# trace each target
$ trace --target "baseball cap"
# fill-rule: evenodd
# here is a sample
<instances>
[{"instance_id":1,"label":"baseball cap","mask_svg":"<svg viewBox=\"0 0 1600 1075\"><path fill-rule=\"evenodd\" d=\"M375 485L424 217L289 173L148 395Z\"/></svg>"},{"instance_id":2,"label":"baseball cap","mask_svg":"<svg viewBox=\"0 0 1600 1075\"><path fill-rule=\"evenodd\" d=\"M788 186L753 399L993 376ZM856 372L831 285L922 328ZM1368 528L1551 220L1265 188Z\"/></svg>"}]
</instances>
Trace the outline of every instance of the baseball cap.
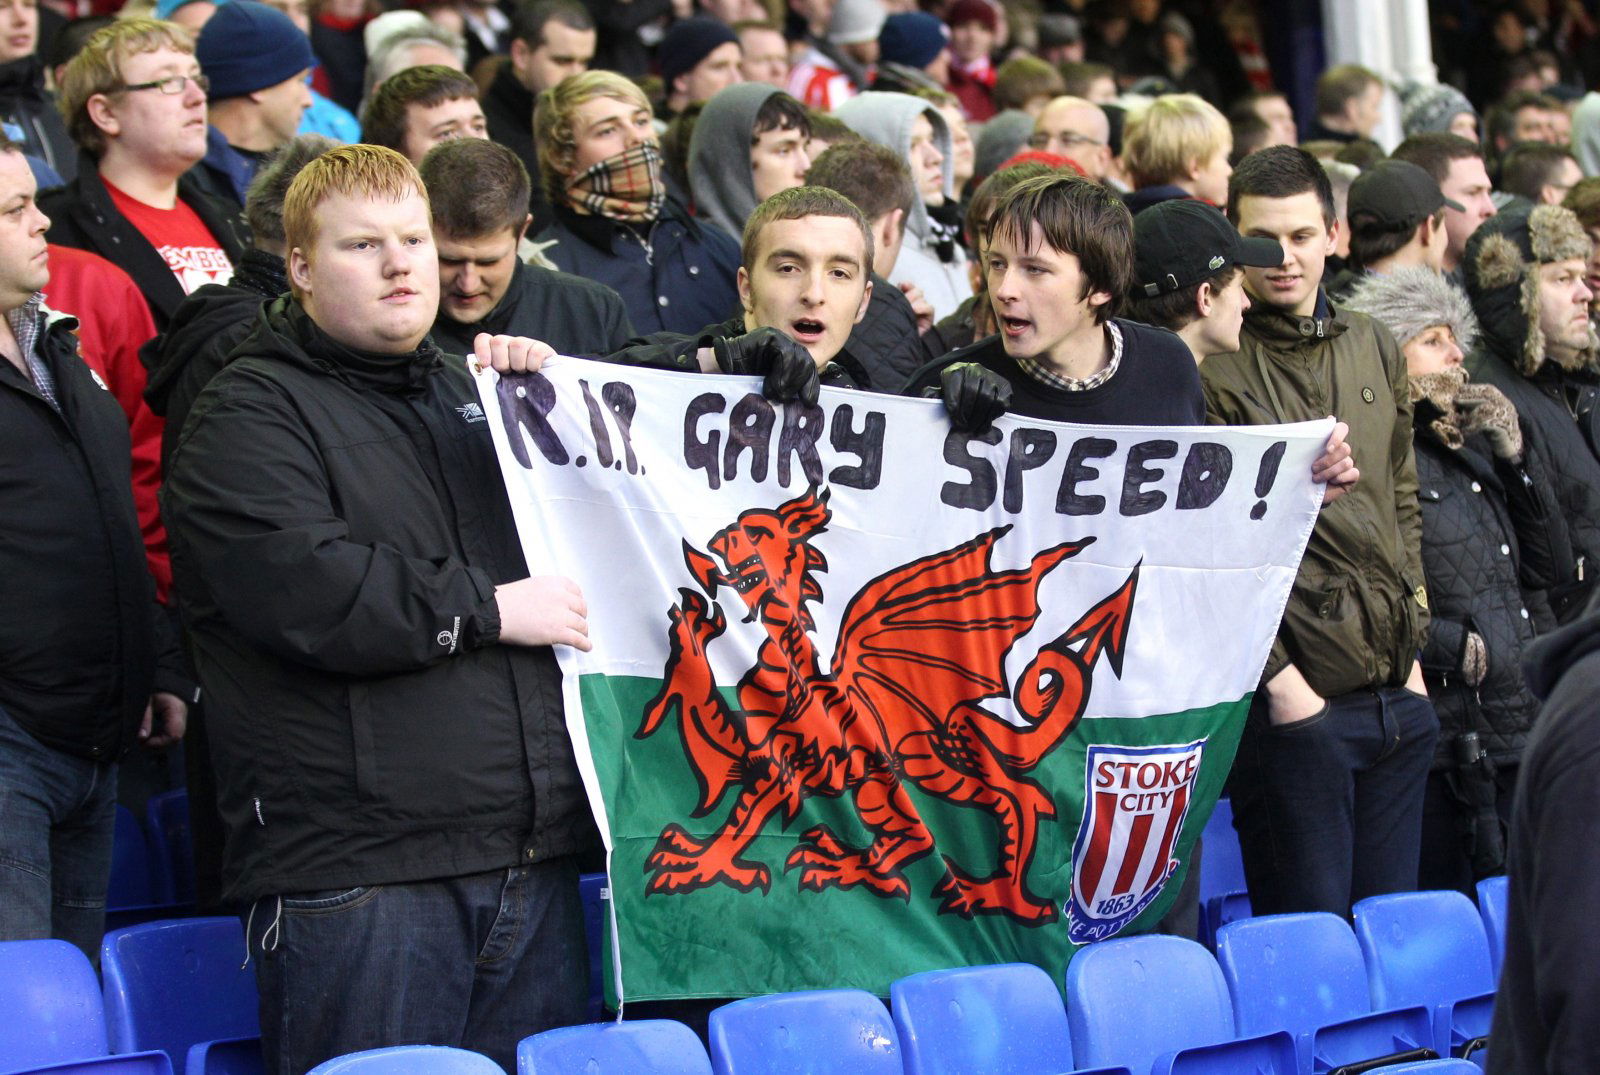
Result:
<instances>
[{"instance_id":1,"label":"baseball cap","mask_svg":"<svg viewBox=\"0 0 1600 1075\"><path fill-rule=\"evenodd\" d=\"M1387 159L1375 164L1360 174L1350 186L1346 215L1353 225L1360 218L1385 228L1413 226L1445 206L1462 212L1465 206L1443 196L1438 184L1429 173L1418 165L1406 161Z\"/></svg>"},{"instance_id":2,"label":"baseball cap","mask_svg":"<svg viewBox=\"0 0 1600 1075\"><path fill-rule=\"evenodd\" d=\"M1219 209L1196 199L1172 199L1147 208L1134 218L1135 292L1151 298L1198 284L1231 265L1267 268L1282 264L1284 254L1277 240L1241 236Z\"/></svg>"}]
</instances>

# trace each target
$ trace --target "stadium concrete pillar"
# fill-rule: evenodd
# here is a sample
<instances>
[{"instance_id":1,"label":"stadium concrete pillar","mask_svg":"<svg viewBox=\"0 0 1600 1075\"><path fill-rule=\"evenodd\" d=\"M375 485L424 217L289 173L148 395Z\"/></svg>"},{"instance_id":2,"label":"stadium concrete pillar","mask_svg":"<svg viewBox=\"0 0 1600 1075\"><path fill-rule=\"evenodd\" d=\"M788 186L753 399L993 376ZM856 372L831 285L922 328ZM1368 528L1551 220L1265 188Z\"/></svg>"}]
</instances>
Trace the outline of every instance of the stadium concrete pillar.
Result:
<instances>
[{"instance_id":1,"label":"stadium concrete pillar","mask_svg":"<svg viewBox=\"0 0 1600 1075\"><path fill-rule=\"evenodd\" d=\"M1397 85L1408 80L1432 84L1437 78L1431 52L1430 26L1427 0L1321 0L1327 64L1359 63L1376 71ZM1386 97L1383 119L1375 138L1389 151L1401 138L1398 103L1392 94Z\"/></svg>"}]
</instances>

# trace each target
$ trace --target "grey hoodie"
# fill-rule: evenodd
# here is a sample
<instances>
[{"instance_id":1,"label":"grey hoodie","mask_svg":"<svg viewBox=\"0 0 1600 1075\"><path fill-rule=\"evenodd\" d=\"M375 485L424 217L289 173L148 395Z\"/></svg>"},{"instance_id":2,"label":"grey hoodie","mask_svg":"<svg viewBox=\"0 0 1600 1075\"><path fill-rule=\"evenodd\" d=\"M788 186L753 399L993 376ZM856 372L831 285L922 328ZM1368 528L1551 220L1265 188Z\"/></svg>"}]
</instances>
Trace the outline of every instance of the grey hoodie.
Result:
<instances>
[{"instance_id":1,"label":"grey hoodie","mask_svg":"<svg viewBox=\"0 0 1600 1075\"><path fill-rule=\"evenodd\" d=\"M926 115L931 123L936 144L942 155L943 184L946 200L954 199L952 138L943 117L931 103L906 94L872 91L857 96L836 107L834 114L862 137L892 150L908 161L913 126L918 115ZM966 260L958 244L954 261L942 262L937 255L927 210L919 191L908 220L904 244L889 279L895 284L910 283L920 288L939 320L951 315L972 292L967 277Z\"/></svg>"},{"instance_id":2,"label":"grey hoodie","mask_svg":"<svg viewBox=\"0 0 1600 1075\"><path fill-rule=\"evenodd\" d=\"M742 235L744 224L757 207L750 156L756 116L769 98L784 91L765 83L739 83L719 91L704 107L691 134L688 161L688 174L696 214L737 238Z\"/></svg>"}]
</instances>

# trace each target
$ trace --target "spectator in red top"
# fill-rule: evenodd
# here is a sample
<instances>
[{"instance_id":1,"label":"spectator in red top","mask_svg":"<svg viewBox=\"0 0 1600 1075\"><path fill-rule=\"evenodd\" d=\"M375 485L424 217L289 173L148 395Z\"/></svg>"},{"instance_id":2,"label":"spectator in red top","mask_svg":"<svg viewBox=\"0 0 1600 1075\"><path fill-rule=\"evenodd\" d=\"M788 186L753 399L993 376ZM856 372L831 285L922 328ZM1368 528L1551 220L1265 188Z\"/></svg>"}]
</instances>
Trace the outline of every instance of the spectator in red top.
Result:
<instances>
[{"instance_id":1,"label":"spectator in red top","mask_svg":"<svg viewBox=\"0 0 1600 1075\"><path fill-rule=\"evenodd\" d=\"M947 10L946 21L950 28L950 44L952 56L949 68L948 89L957 97L968 119L974 122L984 122L996 113L992 94L997 73L991 57L999 35L999 12L986 0L958 0Z\"/></svg>"},{"instance_id":2,"label":"spectator in red top","mask_svg":"<svg viewBox=\"0 0 1600 1075\"><path fill-rule=\"evenodd\" d=\"M243 245L235 211L202 193L186 173L207 152L206 89L188 33L174 24L132 17L98 31L65 69L60 98L70 133L84 153L75 181L40 200L51 221L50 242L96 252L127 272L143 294L158 329L165 324L186 294L207 283L228 281Z\"/></svg>"}]
</instances>

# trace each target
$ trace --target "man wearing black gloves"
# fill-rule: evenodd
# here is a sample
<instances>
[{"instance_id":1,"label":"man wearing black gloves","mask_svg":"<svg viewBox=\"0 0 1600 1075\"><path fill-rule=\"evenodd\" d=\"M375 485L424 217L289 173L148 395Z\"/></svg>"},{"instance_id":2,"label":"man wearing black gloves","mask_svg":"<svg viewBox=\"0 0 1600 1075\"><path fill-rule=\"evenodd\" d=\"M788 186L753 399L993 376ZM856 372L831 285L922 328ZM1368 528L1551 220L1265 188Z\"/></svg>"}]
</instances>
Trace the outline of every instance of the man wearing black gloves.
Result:
<instances>
[{"instance_id":1,"label":"man wearing black gloves","mask_svg":"<svg viewBox=\"0 0 1600 1075\"><path fill-rule=\"evenodd\" d=\"M1106 188L1076 176L1052 175L1025 181L1003 197L991 217L985 253L988 293L1001 332L928 364L911 380L907 390L916 394L950 382L949 367L971 365L998 377L1009 386L1011 410L1033 418L1094 424L1203 425L1205 412L1199 374L1188 347L1172 332L1113 317L1130 289L1133 263L1132 218L1123 203Z\"/></svg>"},{"instance_id":2,"label":"man wearing black gloves","mask_svg":"<svg viewBox=\"0 0 1600 1075\"><path fill-rule=\"evenodd\" d=\"M0 625L0 851L0 941L52 937L68 940L97 960L109 877L118 758L137 741L156 748L181 739L192 691L150 579L132 497L127 420L103 382L78 356L75 321L42 307L40 292L49 278L45 234L49 222L34 203L35 183L20 147L0 135L0 355L0 458L6 461L0 496L7 532L0 546Z\"/></svg>"},{"instance_id":3,"label":"man wearing black gloves","mask_svg":"<svg viewBox=\"0 0 1600 1075\"><path fill-rule=\"evenodd\" d=\"M872 232L860 210L843 194L821 187L797 187L775 194L758 206L745 225L737 282L743 313L692 336L660 332L611 357L616 361L650 365L695 364L706 372L747 373L766 371L765 393L771 398L799 398L814 404L819 385L860 389L873 387L868 371L844 346L866 311L871 296ZM942 394L957 428L983 430L1006 409L1010 389L998 375L968 362L942 378L932 377L930 394Z\"/></svg>"}]
</instances>

